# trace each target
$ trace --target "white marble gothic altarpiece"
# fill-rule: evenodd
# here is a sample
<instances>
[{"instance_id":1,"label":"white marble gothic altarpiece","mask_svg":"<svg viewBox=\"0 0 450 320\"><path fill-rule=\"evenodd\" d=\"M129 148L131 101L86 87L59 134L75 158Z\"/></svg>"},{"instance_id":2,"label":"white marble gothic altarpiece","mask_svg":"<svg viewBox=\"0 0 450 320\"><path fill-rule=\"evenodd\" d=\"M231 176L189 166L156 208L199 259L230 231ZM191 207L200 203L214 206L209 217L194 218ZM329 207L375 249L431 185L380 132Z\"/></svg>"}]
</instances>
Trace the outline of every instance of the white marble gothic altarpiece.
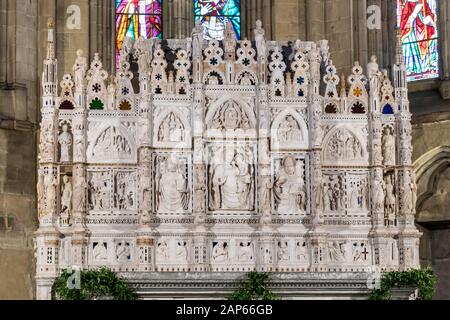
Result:
<instances>
[{"instance_id":1,"label":"white marble gothic altarpiece","mask_svg":"<svg viewBox=\"0 0 450 320\"><path fill-rule=\"evenodd\" d=\"M120 272L243 272L252 270L295 273L363 271L374 265L385 271L419 267L418 232L414 226L416 188L411 162L411 129L404 66L400 55L393 69L393 86L386 71L379 70L375 56L365 69L356 62L349 77L338 76L329 53L327 41L286 43L267 42L258 23L254 42L227 37L223 42L203 40L201 26L197 26L188 40L169 40L167 45L155 39L125 43L116 75L107 75L97 54L89 65L82 51L78 51L72 74L66 74L59 83L54 50L53 28L49 29L48 56L44 63L42 116L39 161L38 201L40 226L36 236L38 298L47 298L51 281L61 269L71 266L86 268L106 266ZM131 73L131 65L137 66L138 73Z\"/></svg>"}]
</instances>

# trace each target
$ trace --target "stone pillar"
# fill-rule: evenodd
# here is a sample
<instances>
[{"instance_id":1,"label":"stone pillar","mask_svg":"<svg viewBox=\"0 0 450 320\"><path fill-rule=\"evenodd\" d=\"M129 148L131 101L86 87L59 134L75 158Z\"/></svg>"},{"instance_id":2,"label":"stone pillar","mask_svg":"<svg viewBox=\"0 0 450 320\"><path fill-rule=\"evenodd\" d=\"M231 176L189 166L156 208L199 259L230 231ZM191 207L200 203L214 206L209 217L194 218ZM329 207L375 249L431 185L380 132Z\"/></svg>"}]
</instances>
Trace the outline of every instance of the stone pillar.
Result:
<instances>
[{"instance_id":1,"label":"stone pillar","mask_svg":"<svg viewBox=\"0 0 450 320\"><path fill-rule=\"evenodd\" d=\"M155 271L155 241L157 236L154 229L152 211L153 204L152 191L152 181L151 170L152 166L153 126L153 96L150 90L150 59L152 52L145 52L146 48L144 44L144 48L135 48L139 51L136 54L139 60L140 106L139 104L140 113L138 133L141 140L142 147L139 151L139 175L138 194L139 198L138 202L140 218L139 225L137 232L136 248L139 266L138 267L140 272Z\"/></svg>"},{"instance_id":2,"label":"stone pillar","mask_svg":"<svg viewBox=\"0 0 450 320\"><path fill-rule=\"evenodd\" d=\"M193 152L193 175L194 195L193 199L194 223L191 231L193 235L192 252L193 263L191 270L199 272L206 272L210 270L210 261L209 261L211 246L208 241L208 228L206 224L207 200L208 195L207 180L207 173L208 167L207 158L205 158L205 147L203 139L204 129L205 100L204 93L204 86L200 82L193 85L194 98L193 117L193 139L194 143ZM202 78L202 72L196 75L198 80ZM199 66L200 58L194 63Z\"/></svg>"},{"instance_id":3,"label":"stone pillar","mask_svg":"<svg viewBox=\"0 0 450 320\"><path fill-rule=\"evenodd\" d=\"M442 66L441 75L442 81L439 89L441 94L444 99L450 99L450 4L446 1L439 1L439 8L440 12L438 20L440 19L439 23L440 27L440 50L442 57Z\"/></svg>"},{"instance_id":4,"label":"stone pillar","mask_svg":"<svg viewBox=\"0 0 450 320\"><path fill-rule=\"evenodd\" d=\"M59 271L59 256L60 236L56 227L58 211L59 177L57 153L58 112L56 100L57 100L57 85L58 81L57 72L57 61L55 57L55 44L54 21L49 19L48 25L47 48L47 57L44 63L44 70L42 82L43 88L42 119L39 160L39 179L37 188L38 192L39 230L36 232L37 258L37 267L36 276L38 299L49 299L52 279L56 277Z\"/></svg>"},{"instance_id":5,"label":"stone pillar","mask_svg":"<svg viewBox=\"0 0 450 320\"><path fill-rule=\"evenodd\" d=\"M190 32L194 26L194 2L189 0L167 0L163 2L163 25L164 23L163 32L164 32L163 37L166 39L181 39L186 38L190 36Z\"/></svg>"},{"instance_id":6,"label":"stone pillar","mask_svg":"<svg viewBox=\"0 0 450 320\"><path fill-rule=\"evenodd\" d=\"M151 210L153 202L152 195L151 171L152 165L152 152L150 147L144 147L140 149L139 158L139 177L138 192L139 200L138 200L140 219L138 228L136 231L136 251L138 258L138 267L140 272L155 271L155 243L156 235L152 223L152 214Z\"/></svg>"},{"instance_id":7,"label":"stone pillar","mask_svg":"<svg viewBox=\"0 0 450 320\"><path fill-rule=\"evenodd\" d=\"M378 110L372 109L369 124L370 135L369 136L369 142L371 145L372 152L370 156L370 160L372 168L370 176L371 186L371 193L372 205L371 212L372 228L370 234L372 241L374 260L374 264L384 269L388 264L387 256L388 252L388 243L385 239L391 236L385 226L384 207L384 182L383 178L384 172L383 168L382 147L382 130L381 115Z\"/></svg>"},{"instance_id":8,"label":"stone pillar","mask_svg":"<svg viewBox=\"0 0 450 320\"><path fill-rule=\"evenodd\" d=\"M90 38L84 40L89 42L89 56L90 60L94 57L95 53L99 53L99 56L102 57L102 62L106 69L111 75L116 69L116 60L115 18L115 2L104 0L89 0L89 32L88 37Z\"/></svg>"},{"instance_id":9,"label":"stone pillar","mask_svg":"<svg viewBox=\"0 0 450 320\"><path fill-rule=\"evenodd\" d=\"M266 31L267 38L271 40L275 38L273 32L275 27L274 23L276 15L274 11L275 3L271 1L263 0L252 0L250 1L241 1L242 38L246 38L253 39L253 29L257 20L261 20L263 22L263 26Z\"/></svg>"},{"instance_id":10,"label":"stone pillar","mask_svg":"<svg viewBox=\"0 0 450 320\"><path fill-rule=\"evenodd\" d=\"M86 95L85 78L87 66L87 60L82 56L83 52L79 50L77 53L77 58L73 67L75 79L75 110L72 122L73 142L73 155L72 182L73 189L72 204L72 213L71 222L72 226L70 231L71 237L71 254L72 264L80 268L84 268L88 264L87 257L89 241L85 220L87 213L87 193L88 185L87 181L86 160L87 138L86 134L87 130L87 124Z\"/></svg>"},{"instance_id":11,"label":"stone pillar","mask_svg":"<svg viewBox=\"0 0 450 320\"><path fill-rule=\"evenodd\" d=\"M412 163L412 159L411 114L408 112L400 112L396 117L399 139L398 143L399 149L398 153L399 157L399 168L397 172L399 185L397 187L399 198L399 214L398 218L399 236L399 262L401 270L406 270L420 267L419 254L419 240L422 235L415 226L415 203L416 191Z\"/></svg>"},{"instance_id":12,"label":"stone pillar","mask_svg":"<svg viewBox=\"0 0 450 320\"><path fill-rule=\"evenodd\" d=\"M323 103L319 93L321 78L320 69L321 57L315 44L309 54L309 58L311 74L308 101L309 106L310 104L309 120L311 128L310 133L311 134L309 143L312 150L310 158L311 182L312 190L310 198L311 208L311 229L308 235L309 239L309 247L311 251L311 268L316 272L326 271L327 232L323 232L323 220L322 216L323 210L323 188L322 165L321 159L324 134L322 126Z\"/></svg>"}]
</instances>

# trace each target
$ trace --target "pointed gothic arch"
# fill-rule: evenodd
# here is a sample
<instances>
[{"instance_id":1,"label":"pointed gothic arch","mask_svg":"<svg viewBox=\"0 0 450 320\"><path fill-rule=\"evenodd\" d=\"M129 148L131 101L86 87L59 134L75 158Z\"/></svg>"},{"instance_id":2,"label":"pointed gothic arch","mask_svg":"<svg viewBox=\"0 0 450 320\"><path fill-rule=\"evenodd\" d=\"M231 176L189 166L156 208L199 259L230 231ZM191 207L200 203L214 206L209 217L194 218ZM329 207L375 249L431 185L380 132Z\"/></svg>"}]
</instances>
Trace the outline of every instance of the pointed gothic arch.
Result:
<instances>
[{"instance_id":1,"label":"pointed gothic arch","mask_svg":"<svg viewBox=\"0 0 450 320\"><path fill-rule=\"evenodd\" d=\"M301 115L293 108L287 108L278 114L272 123L271 130L271 135L272 147L279 150L285 148L289 149L294 148L308 148L309 144L309 137L307 124ZM287 126L282 127L286 123Z\"/></svg>"},{"instance_id":2,"label":"pointed gothic arch","mask_svg":"<svg viewBox=\"0 0 450 320\"><path fill-rule=\"evenodd\" d=\"M323 163L329 165L335 165L338 163L366 163L368 160L367 144L362 136L351 129L344 125L339 125L334 128L325 136L323 145L322 158Z\"/></svg>"},{"instance_id":3,"label":"pointed gothic arch","mask_svg":"<svg viewBox=\"0 0 450 320\"><path fill-rule=\"evenodd\" d=\"M223 134L234 136L256 136L257 120L253 108L248 103L241 99L240 99L227 95L214 102L208 109L206 120L207 134L214 136L216 135L223 136Z\"/></svg>"},{"instance_id":4,"label":"pointed gothic arch","mask_svg":"<svg viewBox=\"0 0 450 320\"><path fill-rule=\"evenodd\" d=\"M120 123L101 123L96 129L92 135L93 138L88 138L87 158L88 162L97 163L112 163L116 162L127 163L137 163L137 152L136 143L131 133Z\"/></svg>"},{"instance_id":5,"label":"pointed gothic arch","mask_svg":"<svg viewBox=\"0 0 450 320\"><path fill-rule=\"evenodd\" d=\"M169 106L154 119L153 132L153 138L155 147L185 148L191 148L192 143L191 138L192 134L191 133L192 128L189 120L184 113L180 112L180 109L175 107ZM166 120L174 122L173 129L175 131L171 132L168 128L167 132L163 133L164 137L160 136L165 128L162 128Z\"/></svg>"}]
</instances>

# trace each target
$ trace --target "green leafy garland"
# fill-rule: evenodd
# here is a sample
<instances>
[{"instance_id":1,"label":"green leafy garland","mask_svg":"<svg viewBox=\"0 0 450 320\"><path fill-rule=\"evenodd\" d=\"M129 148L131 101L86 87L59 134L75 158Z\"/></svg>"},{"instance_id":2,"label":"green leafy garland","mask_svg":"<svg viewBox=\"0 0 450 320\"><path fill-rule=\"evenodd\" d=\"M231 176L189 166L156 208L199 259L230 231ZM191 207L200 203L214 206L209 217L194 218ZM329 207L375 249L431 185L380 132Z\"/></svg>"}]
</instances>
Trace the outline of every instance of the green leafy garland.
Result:
<instances>
[{"instance_id":1,"label":"green leafy garland","mask_svg":"<svg viewBox=\"0 0 450 320\"><path fill-rule=\"evenodd\" d=\"M80 279L81 289L71 289L67 286L69 278L73 275L66 270L64 270L60 276L56 278L52 288L52 300L94 300L100 298L110 297L114 300L137 300L137 295L129 288L124 280L117 276L117 274L106 268L102 268L98 270L92 270L80 271Z\"/></svg>"},{"instance_id":2,"label":"green leafy garland","mask_svg":"<svg viewBox=\"0 0 450 320\"><path fill-rule=\"evenodd\" d=\"M419 293L419 300L433 300L434 288L436 277L431 267L426 269L421 269L397 272L391 272L384 274L381 280L380 288L373 290L370 297L371 300L391 300L391 289L394 287L414 287L418 289Z\"/></svg>"},{"instance_id":3,"label":"green leafy garland","mask_svg":"<svg viewBox=\"0 0 450 320\"><path fill-rule=\"evenodd\" d=\"M267 282L270 278L270 274L266 273L250 272L247 277L247 280L243 281L239 283L238 287L229 300L245 301L246 300L277 300L276 295L266 288Z\"/></svg>"}]
</instances>

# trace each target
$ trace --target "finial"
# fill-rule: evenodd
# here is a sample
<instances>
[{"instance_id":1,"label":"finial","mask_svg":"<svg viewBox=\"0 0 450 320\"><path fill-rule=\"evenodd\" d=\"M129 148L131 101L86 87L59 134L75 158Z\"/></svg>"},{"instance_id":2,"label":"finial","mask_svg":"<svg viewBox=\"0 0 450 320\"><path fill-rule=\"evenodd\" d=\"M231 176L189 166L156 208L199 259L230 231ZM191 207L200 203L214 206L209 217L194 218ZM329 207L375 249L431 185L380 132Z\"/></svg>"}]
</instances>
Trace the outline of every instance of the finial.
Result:
<instances>
[{"instance_id":1,"label":"finial","mask_svg":"<svg viewBox=\"0 0 450 320\"><path fill-rule=\"evenodd\" d=\"M49 18L47 24L48 28L50 29L54 29L55 25L55 20L54 22L53 18Z\"/></svg>"}]
</instances>

